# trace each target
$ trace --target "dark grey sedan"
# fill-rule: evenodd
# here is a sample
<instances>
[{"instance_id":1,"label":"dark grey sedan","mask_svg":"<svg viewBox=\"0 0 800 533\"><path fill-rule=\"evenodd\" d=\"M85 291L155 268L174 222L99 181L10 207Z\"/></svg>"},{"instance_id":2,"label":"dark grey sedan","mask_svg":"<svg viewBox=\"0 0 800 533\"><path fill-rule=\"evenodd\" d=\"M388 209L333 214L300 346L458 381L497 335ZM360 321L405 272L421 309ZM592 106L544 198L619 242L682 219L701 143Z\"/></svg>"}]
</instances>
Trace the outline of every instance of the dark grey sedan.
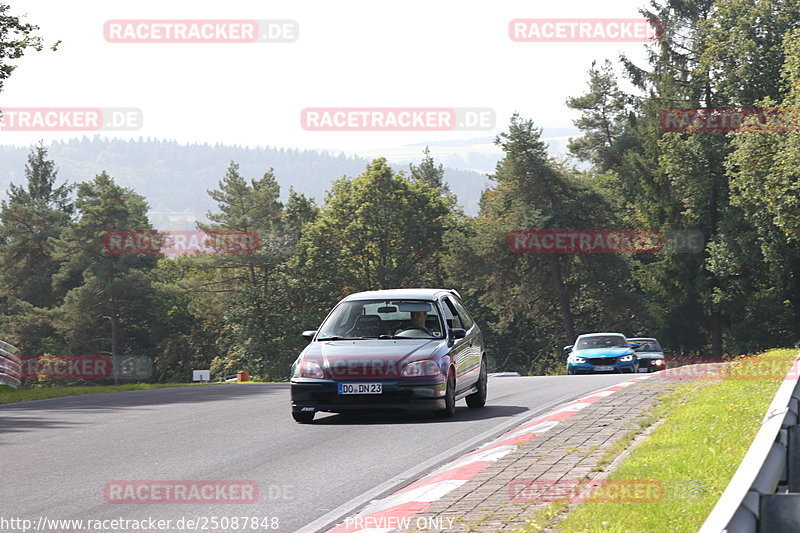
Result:
<instances>
[{"instance_id":1,"label":"dark grey sedan","mask_svg":"<svg viewBox=\"0 0 800 533\"><path fill-rule=\"evenodd\" d=\"M639 360L639 372L653 372L663 370L666 368L664 352L658 341L654 338L628 338L629 343L633 343L640 344L634 350Z\"/></svg>"}]
</instances>

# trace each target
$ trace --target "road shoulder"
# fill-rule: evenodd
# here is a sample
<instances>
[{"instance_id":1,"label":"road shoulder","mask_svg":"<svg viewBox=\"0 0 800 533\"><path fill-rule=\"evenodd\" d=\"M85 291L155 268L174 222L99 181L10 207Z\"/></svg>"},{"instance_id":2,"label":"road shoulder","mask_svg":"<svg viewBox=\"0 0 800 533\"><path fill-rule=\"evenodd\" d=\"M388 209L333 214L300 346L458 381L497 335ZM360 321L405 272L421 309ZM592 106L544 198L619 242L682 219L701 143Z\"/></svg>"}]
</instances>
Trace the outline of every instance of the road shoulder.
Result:
<instances>
[{"instance_id":1,"label":"road shoulder","mask_svg":"<svg viewBox=\"0 0 800 533\"><path fill-rule=\"evenodd\" d=\"M673 390L677 382L661 378L656 375L642 382L634 384L582 408L572 416L547 431L517 445L515 450L497 460L463 484L432 504L411 523L420 527L410 527L402 531L423 531L426 524L446 524L448 533L513 531L526 527L530 519L555 501L571 494L591 480L605 477L604 469L609 461L608 451L630 442L631 432L639 429L655 407L660 396Z\"/></svg>"}]
</instances>

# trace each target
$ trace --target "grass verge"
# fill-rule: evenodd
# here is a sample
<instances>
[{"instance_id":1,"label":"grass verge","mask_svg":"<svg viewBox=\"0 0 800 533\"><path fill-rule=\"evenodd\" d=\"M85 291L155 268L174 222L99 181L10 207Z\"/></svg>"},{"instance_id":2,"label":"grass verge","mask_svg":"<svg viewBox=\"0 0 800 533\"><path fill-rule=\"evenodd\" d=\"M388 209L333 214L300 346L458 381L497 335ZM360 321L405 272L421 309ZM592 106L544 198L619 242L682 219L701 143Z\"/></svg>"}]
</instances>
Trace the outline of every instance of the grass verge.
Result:
<instances>
[{"instance_id":1,"label":"grass verge","mask_svg":"<svg viewBox=\"0 0 800 533\"><path fill-rule=\"evenodd\" d=\"M4 385L0 386L0 404L4 404L35 400L81 395L123 391L155 389L191 386L224 384L225 383L175 383L153 384L132 384L101 386L66 386L44 387L25 389L17 389Z\"/></svg>"},{"instance_id":2,"label":"grass verge","mask_svg":"<svg viewBox=\"0 0 800 533\"><path fill-rule=\"evenodd\" d=\"M724 490L748 449L777 390L797 354L797 350L773 350L757 356L742 358L726 365L718 375L728 379L716 379L712 376L679 384L675 391L664 396L653 418L664 420L644 441L637 446L610 477L605 489L601 489L571 512L554 530L562 532L693 532L698 530Z\"/></svg>"}]
</instances>

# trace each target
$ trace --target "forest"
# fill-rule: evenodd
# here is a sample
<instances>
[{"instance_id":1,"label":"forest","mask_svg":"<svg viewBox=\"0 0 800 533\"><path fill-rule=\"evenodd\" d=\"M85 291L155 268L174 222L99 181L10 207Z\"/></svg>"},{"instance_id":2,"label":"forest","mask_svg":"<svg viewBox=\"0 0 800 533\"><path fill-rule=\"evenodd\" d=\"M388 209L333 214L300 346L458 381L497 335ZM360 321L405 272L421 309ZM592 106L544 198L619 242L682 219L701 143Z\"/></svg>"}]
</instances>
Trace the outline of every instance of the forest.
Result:
<instances>
[{"instance_id":1,"label":"forest","mask_svg":"<svg viewBox=\"0 0 800 533\"><path fill-rule=\"evenodd\" d=\"M770 109L791 112L800 107L800 3L796 0L656 2L642 13L663 22L665 38L649 46L648 64L638 65L628 58L591 64L584 94L565 96L568 106L580 113L568 159L551 157L534 118L513 114L495 141L503 152L474 216L466 215L444 177L444 167L426 152L420 162L400 170L379 157L347 176L330 175L331 185L321 202L293 189L283 196L273 167L245 176L234 161L207 193L212 207L198 229L207 232L256 232L261 243L255 252L184 255L106 253L103 244L107 231L153 231L145 196L103 172L76 182L63 182L43 143L30 149L22 181L11 186L0 208L0 338L17 346L23 356L108 354L145 356L153 359L153 381L189 381L193 370L210 368L214 377L245 371L262 380L287 380L290 365L305 345L300 332L316 328L334 303L349 293L380 288L437 287L457 288L484 333L491 370L538 374L565 372L561 347L587 331L617 331L630 336L655 336L672 355L736 356L770 347L794 346L800 339L800 131L794 124L762 123L751 113L738 128L664 127L663 110ZM517 254L507 245L510 233L528 229L573 229L701 232L703 245L693 252ZM1 63L19 50L5 48L0 50ZM633 89L623 90L619 70ZM0 68L0 88L10 71Z\"/></svg>"}]
</instances>

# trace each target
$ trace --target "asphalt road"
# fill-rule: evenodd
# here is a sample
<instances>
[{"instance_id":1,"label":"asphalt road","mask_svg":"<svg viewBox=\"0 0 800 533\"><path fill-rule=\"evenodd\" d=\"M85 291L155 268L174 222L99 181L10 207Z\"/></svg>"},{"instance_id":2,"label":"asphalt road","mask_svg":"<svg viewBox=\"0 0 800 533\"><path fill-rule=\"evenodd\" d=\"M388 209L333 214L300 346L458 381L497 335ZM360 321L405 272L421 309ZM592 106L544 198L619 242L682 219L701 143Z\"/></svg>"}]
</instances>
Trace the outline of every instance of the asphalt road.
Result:
<instances>
[{"instance_id":1,"label":"asphalt road","mask_svg":"<svg viewBox=\"0 0 800 533\"><path fill-rule=\"evenodd\" d=\"M489 401L484 409L470 410L459 400L456 418L444 420L425 415L376 415L352 418L319 413L313 425L297 425L290 417L288 384L259 384L207 386L97 394L0 406L0 531L15 530L2 520L25 519L39 526L39 519L146 520L173 520L169 531L176 531L179 518L198 520L198 530L212 526L211 518L259 517L258 531L290 532L315 529L372 498L388 492L528 418L589 392L631 378L630 374L601 376L491 377L489 383ZM253 481L259 488L258 502L246 504L220 503L212 504L108 503L103 491L108 482L136 480ZM61 531L69 529L49 527L44 520L44 531Z\"/></svg>"}]
</instances>

